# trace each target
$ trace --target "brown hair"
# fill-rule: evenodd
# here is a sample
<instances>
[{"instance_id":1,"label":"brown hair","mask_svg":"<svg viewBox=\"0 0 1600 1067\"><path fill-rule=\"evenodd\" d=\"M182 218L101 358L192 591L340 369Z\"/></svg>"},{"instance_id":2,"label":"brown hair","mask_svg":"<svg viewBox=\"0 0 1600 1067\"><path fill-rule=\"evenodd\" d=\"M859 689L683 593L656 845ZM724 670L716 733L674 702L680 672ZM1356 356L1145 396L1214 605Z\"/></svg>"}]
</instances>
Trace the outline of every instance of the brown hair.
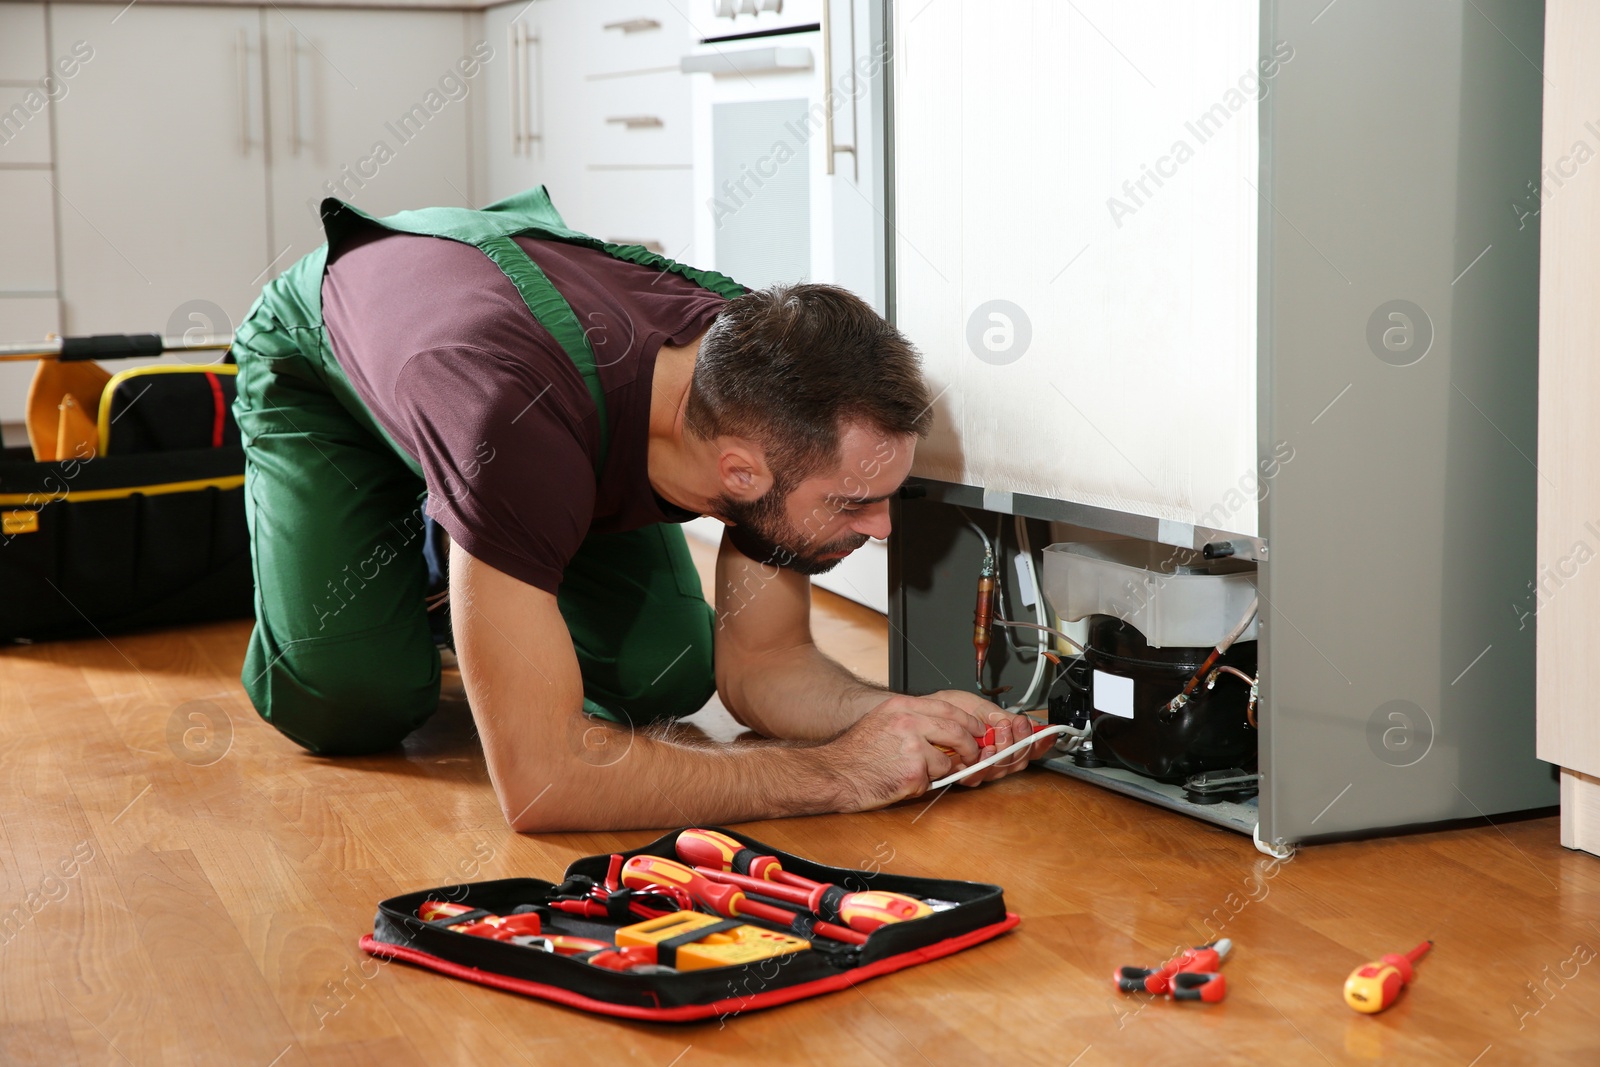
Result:
<instances>
[{"instance_id":1,"label":"brown hair","mask_svg":"<svg viewBox=\"0 0 1600 1067\"><path fill-rule=\"evenodd\" d=\"M866 424L888 434L926 436L932 421L932 399L922 374L919 354L905 337L855 294L834 285L803 283L752 291L730 302L703 336L684 413L686 427L702 440L728 434L761 443L778 488L786 492L803 479L838 463L840 429L852 423Z\"/></svg>"}]
</instances>

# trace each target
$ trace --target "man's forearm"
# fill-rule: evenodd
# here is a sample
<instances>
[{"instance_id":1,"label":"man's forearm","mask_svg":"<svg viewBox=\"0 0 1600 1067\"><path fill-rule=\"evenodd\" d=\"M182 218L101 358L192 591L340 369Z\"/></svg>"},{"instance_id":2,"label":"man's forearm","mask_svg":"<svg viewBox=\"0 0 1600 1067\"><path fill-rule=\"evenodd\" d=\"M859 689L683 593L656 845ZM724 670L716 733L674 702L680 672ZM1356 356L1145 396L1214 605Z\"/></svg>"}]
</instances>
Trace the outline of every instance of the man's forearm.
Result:
<instances>
[{"instance_id":1,"label":"man's forearm","mask_svg":"<svg viewBox=\"0 0 1600 1067\"><path fill-rule=\"evenodd\" d=\"M734 822L837 811L845 802L843 787L818 746L764 742L709 746L658 738L640 730L583 720L586 731L607 730L611 735L588 750L607 753L605 766L578 760L491 759L507 821L514 830L534 832L631 829Z\"/></svg>"},{"instance_id":2,"label":"man's forearm","mask_svg":"<svg viewBox=\"0 0 1600 1067\"><path fill-rule=\"evenodd\" d=\"M725 705L741 722L765 736L798 740L825 740L837 736L892 694L887 690L858 678L808 642L755 660L737 662L718 672L718 688Z\"/></svg>"}]
</instances>

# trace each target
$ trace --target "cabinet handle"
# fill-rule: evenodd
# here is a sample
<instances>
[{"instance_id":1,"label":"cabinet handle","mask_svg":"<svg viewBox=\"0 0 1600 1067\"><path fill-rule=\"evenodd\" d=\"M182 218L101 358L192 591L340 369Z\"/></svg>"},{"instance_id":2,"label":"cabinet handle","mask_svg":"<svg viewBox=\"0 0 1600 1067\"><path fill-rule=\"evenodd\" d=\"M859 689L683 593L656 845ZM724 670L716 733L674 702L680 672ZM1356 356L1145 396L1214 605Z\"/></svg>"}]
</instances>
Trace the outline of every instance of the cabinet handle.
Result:
<instances>
[{"instance_id":1,"label":"cabinet handle","mask_svg":"<svg viewBox=\"0 0 1600 1067\"><path fill-rule=\"evenodd\" d=\"M662 24L657 19L640 17L612 22L603 25L603 30L621 30L626 35L642 31L660 29Z\"/></svg>"},{"instance_id":2,"label":"cabinet handle","mask_svg":"<svg viewBox=\"0 0 1600 1067\"><path fill-rule=\"evenodd\" d=\"M523 30L522 69L524 86L523 119L524 128L523 137L531 156L533 142L542 142L542 52L539 53L540 62L537 74L530 72L530 55L541 46L540 35L530 32L524 23ZM541 82L536 91L534 83L536 75ZM534 122L536 115L538 120L536 130Z\"/></svg>"},{"instance_id":3,"label":"cabinet handle","mask_svg":"<svg viewBox=\"0 0 1600 1067\"><path fill-rule=\"evenodd\" d=\"M301 144L300 119L299 63L298 33L292 28L287 35L288 64L289 124L289 147L292 156L299 157Z\"/></svg>"},{"instance_id":4,"label":"cabinet handle","mask_svg":"<svg viewBox=\"0 0 1600 1067\"><path fill-rule=\"evenodd\" d=\"M823 93L825 137L826 174L832 176L835 172L835 155L840 152L849 152L855 159L856 151L855 144L835 144L833 99L834 95L831 17L832 0L821 0L821 46L823 54ZM853 47L854 27L853 0L851 0L851 11L852 67L854 63ZM854 134L854 96L852 92L852 117ZM857 179L859 165L857 161Z\"/></svg>"},{"instance_id":5,"label":"cabinet handle","mask_svg":"<svg viewBox=\"0 0 1600 1067\"><path fill-rule=\"evenodd\" d=\"M630 130L648 128L659 128L664 126L663 120L657 116L640 115L636 116L629 116L609 117L604 120L608 124L621 124Z\"/></svg>"},{"instance_id":6,"label":"cabinet handle","mask_svg":"<svg viewBox=\"0 0 1600 1067\"><path fill-rule=\"evenodd\" d=\"M250 128L250 112L248 66L248 48L247 31L240 27L237 31L235 54L239 95L240 141L241 153L245 158L249 158L251 145Z\"/></svg>"},{"instance_id":7,"label":"cabinet handle","mask_svg":"<svg viewBox=\"0 0 1600 1067\"><path fill-rule=\"evenodd\" d=\"M514 22L507 25L507 49L511 64L509 83L509 110L511 126L511 141L514 155L520 155L522 150L521 89L520 22Z\"/></svg>"}]
</instances>

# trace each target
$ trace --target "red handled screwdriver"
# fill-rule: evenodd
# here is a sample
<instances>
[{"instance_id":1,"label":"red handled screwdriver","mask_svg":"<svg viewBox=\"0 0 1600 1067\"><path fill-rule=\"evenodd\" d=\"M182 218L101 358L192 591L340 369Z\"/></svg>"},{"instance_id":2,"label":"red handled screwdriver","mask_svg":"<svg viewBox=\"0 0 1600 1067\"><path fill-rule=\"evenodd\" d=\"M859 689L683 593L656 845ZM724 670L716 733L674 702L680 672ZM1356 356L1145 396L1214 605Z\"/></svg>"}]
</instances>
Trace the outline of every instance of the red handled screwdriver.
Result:
<instances>
[{"instance_id":1,"label":"red handled screwdriver","mask_svg":"<svg viewBox=\"0 0 1600 1067\"><path fill-rule=\"evenodd\" d=\"M621 874L622 884L638 890L651 885L676 885L687 891L695 901L728 918L749 917L761 919L803 933L804 921L800 916L783 908L750 900L742 889L736 886L717 883L676 861L649 855L635 855L624 864ZM854 944L865 944L865 934L825 921L817 920L810 924L813 933L836 940Z\"/></svg>"},{"instance_id":2,"label":"red handled screwdriver","mask_svg":"<svg viewBox=\"0 0 1600 1067\"><path fill-rule=\"evenodd\" d=\"M784 870L776 858L759 854L723 834L699 829L683 830L675 844L680 859L696 868L703 875L806 908L827 921L842 920L854 930L868 933L888 923L923 917L936 909L907 895L875 890L849 893L839 886L815 881ZM782 893L781 886L800 890L799 895ZM719 874L743 875L743 880L736 878L717 878Z\"/></svg>"},{"instance_id":3,"label":"red handled screwdriver","mask_svg":"<svg viewBox=\"0 0 1600 1067\"><path fill-rule=\"evenodd\" d=\"M682 862L692 867L709 867L751 876L763 880L777 880L776 876L782 873L781 863L775 858L758 853L727 835L703 829L687 829L680 833L676 842L676 852Z\"/></svg>"},{"instance_id":4,"label":"red handled screwdriver","mask_svg":"<svg viewBox=\"0 0 1600 1067\"><path fill-rule=\"evenodd\" d=\"M772 883L706 867L695 867L696 872L709 879L798 905L826 920L841 919L854 930L867 933L889 923L919 918L933 913L932 907L914 898L900 894L874 890L847 892L839 886L815 883L810 890L786 884Z\"/></svg>"}]
</instances>

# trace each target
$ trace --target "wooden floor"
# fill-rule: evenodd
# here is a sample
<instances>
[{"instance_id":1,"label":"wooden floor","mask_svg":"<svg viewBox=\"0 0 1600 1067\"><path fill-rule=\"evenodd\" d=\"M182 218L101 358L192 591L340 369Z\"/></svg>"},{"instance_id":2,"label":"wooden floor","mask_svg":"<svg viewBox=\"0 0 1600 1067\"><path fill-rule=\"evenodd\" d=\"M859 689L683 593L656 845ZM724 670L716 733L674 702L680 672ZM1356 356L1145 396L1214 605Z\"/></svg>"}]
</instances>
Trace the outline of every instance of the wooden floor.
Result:
<instances>
[{"instance_id":1,"label":"wooden floor","mask_svg":"<svg viewBox=\"0 0 1600 1067\"><path fill-rule=\"evenodd\" d=\"M1600 859L1560 849L1552 817L1389 839L1309 847L1276 866L1242 837L1040 770L976 791L959 790L878 813L755 823L745 829L777 846L838 865L1000 882L1023 925L998 941L828 997L715 1023L675 1026L615 1022L364 957L356 946L380 899L409 888L514 875L557 876L573 858L641 844L653 833L517 836L504 829L459 695L397 755L339 762L309 758L258 720L236 684L247 626L226 623L170 633L8 649L0 665L0 1064L67 1064L587 1064L695 1067L711 1064L1208 1064L1600 1064ZM1227 1003L1212 1007L1125 998L1111 991L1111 971L1223 934L1235 940ZM1380 1017L1357 1016L1340 1001L1342 979L1358 963L1427 938L1439 943L1398 1005ZM819 592L818 636L864 674L885 675L883 619Z\"/></svg>"}]
</instances>

